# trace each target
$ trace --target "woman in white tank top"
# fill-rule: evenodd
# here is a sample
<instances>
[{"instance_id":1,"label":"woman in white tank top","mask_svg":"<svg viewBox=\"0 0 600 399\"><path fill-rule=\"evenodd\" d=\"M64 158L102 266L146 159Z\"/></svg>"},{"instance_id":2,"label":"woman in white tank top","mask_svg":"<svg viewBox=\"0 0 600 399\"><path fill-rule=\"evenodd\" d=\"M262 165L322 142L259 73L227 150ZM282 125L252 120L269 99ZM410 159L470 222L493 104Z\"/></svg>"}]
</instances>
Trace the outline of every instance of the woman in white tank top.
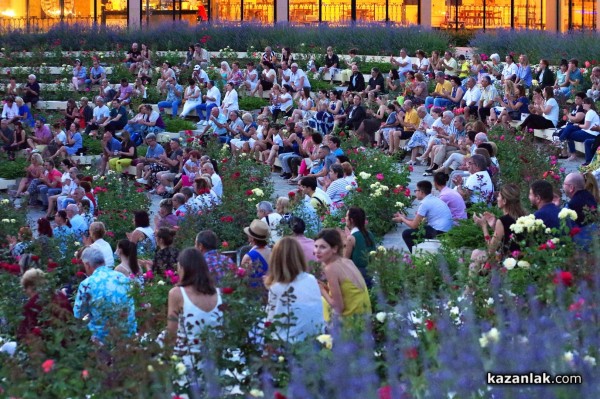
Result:
<instances>
[{"instance_id":1,"label":"woman in white tank top","mask_svg":"<svg viewBox=\"0 0 600 399\"><path fill-rule=\"evenodd\" d=\"M194 248L189 248L182 251L179 256L178 263L179 284L170 290L168 301L168 324L167 329L169 340L175 343L174 347L176 354L180 355L187 368L197 368L200 360L198 355L202 353L203 334L209 333L222 323L221 298L220 293L214 284L203 256L201 252Z\"/></svg>"}]
</instances>

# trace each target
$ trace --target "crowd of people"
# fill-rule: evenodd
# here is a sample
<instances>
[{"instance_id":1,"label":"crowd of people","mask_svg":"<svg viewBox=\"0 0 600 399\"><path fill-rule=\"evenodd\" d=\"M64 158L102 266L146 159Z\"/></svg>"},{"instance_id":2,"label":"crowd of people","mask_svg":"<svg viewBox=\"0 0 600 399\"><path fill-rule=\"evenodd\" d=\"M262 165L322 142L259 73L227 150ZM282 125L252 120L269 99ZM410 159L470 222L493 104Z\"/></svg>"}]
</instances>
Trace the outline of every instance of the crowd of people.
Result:
<instances>
[{"instance_id":1,"label":"crowd of people","mask_svg":"<svg viewBox=\"0 0 600 399\"><path fill-rule=\"evenodd\" d=\"M68 132L63 132L60 124L47 127L39 117L34 123L34 135L27 140L18 126L29 121L30 111L20 109L19 102L31 102L31 97L6 101L0 133L4 151L14 154L17 148L29 148L31 164L13 195L45 209L48 215L38 221L38 235L77 240L87 247L80 255L88 277L79 285L72 312L77 319L88 315L88 326L95 340L102 342L116 326L127 336L136 333L135 308L129 293L131 278L143 284L145 271L177 273L180 282L169 292L166 342L188 355L200 352L199 343L189 338L222 322L220 280L236 267L234 261L218 252L219 240L211 230L198 232L194 247L178 251L173 244L174 230L187 214L220 206L224 198L219 162L173 138L164 148L156 138L164 128L164 108L185 118L193 109L199 115L199 134L212 133L236 156L249 156L274 168L276 158L281 166L281 178L300 189L304 198L278 198L275 204L265 200L257 205L257 218L243 230L251 247L239 262L259 285L264 284L268 292L265 315L267 322L290 316L288 292L294 290L294 323L276 334L293 342L321 332L328 321L371 313L368 290L374 282L367 268L369 253L376 249L376 238L367 228L368 216L362 208L350 207L345 215L346 230L322 229L313 241L304 235L308 224L320 226L320 216L341 211L348 193L360 187L336 129L354 134L367 144L379 146L389 155L410 154L409 164L427 163L424 175L434 178L418 180L414 194L419 203L413 218L399 211L392 220L407 227L401 236L411 252L422 229L426 239L445 234L467 216L467 208L477 205L489 208L497 204L501 218L488 211L472 216L482 230L488 248L473 251L471 268L478 269L489 256L506 254L516 249L516 240L509 234L510 226L525 213L518 185L501 184L497 148L486 133L497 124L509 130L557 128L556 140L569 142L569 158L575 158L573 141L584 141L588 164L597 150L600 120L594 106L597 86L584 93L577 59L562 63L555 76L544 59L536 71L522 54L517 65L509 54L503 66L495 53L487 65L475 54L470 62L455 59L450 51L427 58L421 50L413 60L403 48L398 57L391 57L388 78L374 67L367 83L360 72L356 49L342 62L329 46L323 67L312 62L302 71L288 48L280 57L267 47L261 57L261 72L250 61L243 72L238 62L221 64L220 75L226 89L223 95L205 71L211 59L199 45L191 46L179 75L165 62L156 86L166 97L157 110L147 103L130 119L126 108L133 91L125 79L113 94L103 86L93 108L84 101L79 109L72 101L63 115L70 123ZM107 227L94 219L99 207L91 189L93 182L68 159L82 147L82 132L91 135L101 135L102 154L96 179L112 170L122 173L130 166L136 166L136 182L164 198L152 224L147 211L135 211L135 229L113 249L104 239ZM568 173L562 188L568 201L563 205L577 213L576 227L592 229L595 225L594 211L600 198L596 178L590 173ZM530 184L529 201L547 228L558 228L562 197L545 179ZM126 66L145 84L151 83L150 51L135 44L127 54ZM270 104L257 115L239 111L239 91L254 95L271 89ZM330 74L332 81L340 72L345 90L321 90L313 95L307 73ZM75 89L106 83L96 63L88 75L80 62L72 77ZM31 230L24 226L17 237L9 237L11 256L22 257L34 239ZM29 271L22 276L25 290L45 284L42 271ZM559 120L560 105L570 93L576 95L571 111L565 110L564 125ZM323 276L313 277L309 260L322 264ZM190 74L186 89L176 82ZM142 141L148 146L144 155L136 151ZM37 321L26 319L25 334ZM282 225L289 226L293 234L284 237ZM436 81L434 91L427 90L430 77ZM187 334L185 325L199 326ZM153 260L137 260L142 255Z\"/></svg>"}]
</instances>

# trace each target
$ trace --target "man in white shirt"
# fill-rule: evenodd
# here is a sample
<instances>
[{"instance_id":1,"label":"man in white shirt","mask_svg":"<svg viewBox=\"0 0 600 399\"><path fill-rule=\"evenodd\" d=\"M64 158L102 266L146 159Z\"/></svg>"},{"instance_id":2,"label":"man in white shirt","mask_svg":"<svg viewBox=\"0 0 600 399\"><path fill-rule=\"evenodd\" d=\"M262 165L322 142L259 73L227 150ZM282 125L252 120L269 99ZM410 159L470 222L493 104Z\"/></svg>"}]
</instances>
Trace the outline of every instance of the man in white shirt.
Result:
<instances>
[{"instance_id":1,"label":"man in white shirt","mask_svg":"<svg viewBox=\"0 0 600 399\"><path fill-rule=\"evenodd\" d=\"M412 70L412 58L407 55L407 51L404 48L400 50L400 57L395 59L392 55L390 62L394 65L398 67L398 72L400 76L400 80L403 81L405 80L405 73Z\"/></svg>"},{"instance_id":2,"label":"man in white shirt","mask_svg":"<svg viewBox=\"0 0 600 399\"><path fill-rule=\"evenodd\" d=\"M104 258L105 266L112 268L114 267L114 254L112 249L109 243L103 239L106 232L105 225L101 222L94 222L89 226L89 230L90 238L84 238L84 244L86 244L91 248L95 248L101 252Z\"/></svg>"},{"instance_id":3,"label":"man in white shirt","mask_svg":"<svg viewBox=\"0 0 600 399\"><path fill-rule=\"evenodd\" d=\"M289 91L293 93L298 93L295 97L299 97L299 92L301 92L304 87L311 88L310 82L303 70L299 68L297 63L293 63L291 66L291 70L292 72L289 85L291 89Z\"/></svg>"},{"instance_id":4,"label":"man in white shirt","mask_svg":"<svg viewBox=\"0 0 600 399\"><path fill-rule=\"evenodd\" d=\"M286 85L285 84L289 85L291 81L292 71L289 67L286 61L282 61L281 64L280 76L279 80L280 80L282 85Z\"/></svg>"},{"instance_id":5,"label":"man in white shirt","mask_svg":"<svg viewBox=\"0 0 600 399\"><path fill-rule=\"evenodd\" d=\"M208 123L211 113L212 108L219 107L221 103L221 94L218 88L215 85L213 80L209 80L207 84L207 93L202 96L203 100L203 103L197 106L195 110L200 119L199 125L204 125ZM206 111L206 115L205 117L203 111Z\"/></svg>"},{"instance_id":6,"label":"man in white shirt","mask_svg":"<svg viewBox=\"0 0 600 399\"><path fill-rule=\"evenodd\" d=\"M85 220L79 213L79 207L75 204L69 204L66 209L67 216L71 224L73 233L77 239L82 242L84 234L87 234L88 230L88 226Z\"/></svg>"},{"instance_id":7,"label":"man in white shirt","mask_svg":"<svg viewBox=\"0 0 600 399\"><path fill-rule=\"evenodd\" d=\"M445 74L445 75L450 76L457 76L459 71L458 63L450 51L445 51L443 61L443 66Z\"/></svg>"},{"instance_id":8,"label":"man in white shirt","mask_svg":"<svg viewBox=\"0 0 600 399\"><path fill-rule=\"evenodd\" d=\"M200 65L195 65L193 71L191 78L195 80L200 88L201 87L202 87L208 83L209 79L208 74L202 69Z\"/></svg>"},{"instance_id":9,"label":"man in white shirt","mask_svg":"<svg viewBox=\"0 0 600 399\"><path fill-rule=\"evenodd\" d=\"M270 227L271 233L271 243L275 244L281 237L277 230L277 228L282 220L282 216L274 211L273 206L270 202L266 201L262 201L257 204L257 218L266 223Z\"/></svg>"},{"instance_id":10,"label":"man in white shirt","mask_svg":"<svg viewBox=\"0 0 600 399\"><path fill-rule=\"evenodd\" d=\"M481 91L477 85L474 77L469 77L466 84L467 89L461 101L461 106L464 110L464 116L468 121L470 114L477 115L478 106L481 95Z\"/></svg>"},{"instance_id":11,"label":"man in white shirt","mask_svg":"<svg viewBox=\"0 0 600 399\"><path fill-rule=\"evenodd\" d=\"M93 118L88 122L84 133L94 136L96 135L100 124L104 123L110 116L110 111L108 107L104 103L104 99L99 96L96 99L96 106L93 110Z\"/></svg>"},{"instance_id":12,"label":"man in white shirt","mask_svg":"<svg viewBox=\"0 0 600 399\"><path fill-rule=\"evenodd\" d=\"M491 83L491 78L488 76L483 76L481 80L481 86L482 86L480 99L479 102L478 113L481 120L485 122L490 113L490 109L495 105L495 100L498 96L498 93L494 86Z\"/></svg>"},{"instance_id":13,"label":"man in white shirt","mask_svg":"<svg viewBox=\"0 0 600 399\"><path fill-rule=\"evenodd\" d=\"M513 56L509 54L505 58L506 63L503 69L502 74L502 81L504 84L504 81L509 80L514 81L516 78L518 72L518 68L516 64L514 62Z\"/></svg>"},{"instance_id":14,"label":"man in white shirt","mask_svg":"<svg viewBox=\"0 0 600 399\"><path fill-rule=\"evenodd\" d=\"M454 181L457 186L457 190L462 196L465 201L474 204L476 203L491 204L493 200L494 188L489 174L486 168L486 159L481 155L475 153L467 162L467 167L470 174L463 185L463 176L457 176Z\"/></svg>"},{"instance_id":15,"label":"man in white shirt","mask_svg":"<svg viewBox=\"0 0 600 399\"><path fill-rule=\"evenodd\" d=\"M211 176L212 188L219 198L221 198L223 194L223 186L221 177L215 172L213 164L209 161L202 164L201 171L203 174L207 174Z\"/></svg>"}]
</instances>

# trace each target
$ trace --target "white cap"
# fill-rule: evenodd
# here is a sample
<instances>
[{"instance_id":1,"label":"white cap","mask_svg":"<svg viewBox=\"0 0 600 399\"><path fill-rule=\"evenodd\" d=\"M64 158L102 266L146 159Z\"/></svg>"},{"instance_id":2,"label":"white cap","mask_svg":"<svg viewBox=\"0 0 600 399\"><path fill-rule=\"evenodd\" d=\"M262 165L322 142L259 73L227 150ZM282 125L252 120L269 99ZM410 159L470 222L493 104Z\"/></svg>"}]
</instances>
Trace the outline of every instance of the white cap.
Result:
<instances>
[{"instance_id":1,"label":"white cap","mask_svg":"<svg viewBox=\"0 0 600 399\"><path fill-rule=\"evenodd\" d=\"M200 65L195 65L193 70L196 71L200 70L201 69Z\"/></svg>"}]
</instances>

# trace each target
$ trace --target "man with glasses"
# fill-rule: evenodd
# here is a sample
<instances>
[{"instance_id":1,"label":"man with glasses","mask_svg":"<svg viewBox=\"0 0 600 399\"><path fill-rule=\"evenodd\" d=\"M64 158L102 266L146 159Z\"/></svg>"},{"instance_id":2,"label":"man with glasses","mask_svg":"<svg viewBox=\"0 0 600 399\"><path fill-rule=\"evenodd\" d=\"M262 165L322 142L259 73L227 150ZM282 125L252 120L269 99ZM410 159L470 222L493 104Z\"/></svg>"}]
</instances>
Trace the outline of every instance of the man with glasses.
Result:
<instances>
[{"instance_id":1,"label":"man with glasses","mask_svg":"<svg viewBox=\"0 0 600 399\"><path fill-rule=\"evenodd\" d=\"M407 216L397 212L392 219L394 222L407 224L408 229L404 230L402 234L403 239L410 253L415 245L415 239L418 233L420 225L426 221L424 228L425 233L424 238L434 239L439 235L449 231L453 225L452 214L447 204L439 198L432 195L432 190L433 186L431 182L423 180L418 182L415 191L415 198L421 202L417 211L414 219L409 219Z\"/></svg>"},{"instance_id":2,"label":"man with glasses","mask_svg":"<svg viewBox=\"0 0 600 399\"><path fill-rule=\"evenodd\" d=\"M577 219L574 223L580 227L590 223L590 221L586 221L586 217L589 213L590 215L596 210L598 205L594 197L589 191L585 189L585 180L583 175L577 171L566 175L563 185L563 190L570 200L567 204L566 208L573 210L577 213Z\"/></svg>"}]
</instances>

